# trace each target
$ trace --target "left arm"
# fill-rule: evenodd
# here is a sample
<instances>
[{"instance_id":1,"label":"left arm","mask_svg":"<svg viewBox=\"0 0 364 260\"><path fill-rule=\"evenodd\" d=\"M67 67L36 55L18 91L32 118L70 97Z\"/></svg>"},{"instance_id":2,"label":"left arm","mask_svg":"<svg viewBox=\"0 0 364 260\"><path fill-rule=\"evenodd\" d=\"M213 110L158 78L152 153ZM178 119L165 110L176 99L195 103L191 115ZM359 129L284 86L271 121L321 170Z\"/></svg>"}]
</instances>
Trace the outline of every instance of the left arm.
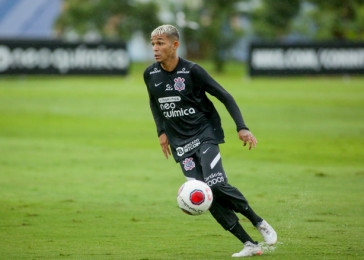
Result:
<instances>
[{"instance_id":1,"label":"left arm","mask_svg":"<svg viewBox=\"0 0 364 260\"><path fill-rule=\"evenodd\" d=\"M249 141L249 151L253 145L255 149L257 141L253 134L249 130L244 121L242 115L238 106L233 97L218 83L200 66L196 64L191 71L193 78L210 94L214 96L218 99L223 103L233 119L236 125L238 133L239 139L244 142L244 147Z\"/></svg>"},{"instance_id":2,"label":"left arm","mask_svg":"<svg viewBox=\"0 0 364 260\"><path fill-rule=\"evenodd\" d=\"M249 150L251 150L252 146L255 148L256 148L257 141L253 134L248 130L246 129L241 129L238 133L239 139L243 141L244 143L244 145L245 147L248 142L249 144Z\"/></svg>"}]
</instances>

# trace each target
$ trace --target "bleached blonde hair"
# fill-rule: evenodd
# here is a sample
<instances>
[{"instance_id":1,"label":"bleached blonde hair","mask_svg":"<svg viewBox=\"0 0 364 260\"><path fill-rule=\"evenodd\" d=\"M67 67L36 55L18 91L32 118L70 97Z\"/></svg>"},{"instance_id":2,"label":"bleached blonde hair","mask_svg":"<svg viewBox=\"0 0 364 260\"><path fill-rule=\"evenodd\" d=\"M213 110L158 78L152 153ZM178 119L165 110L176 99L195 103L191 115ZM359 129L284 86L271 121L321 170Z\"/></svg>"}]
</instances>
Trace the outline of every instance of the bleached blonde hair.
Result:
<instances>
[{"instance_id":1,"label":"bleached blonde hair","mask_svg":"<svg viewBox=\"0 0 364 260\"><path fill-rule=\"evenodd\" d=\"M158 27L152 31L151 36L152 37L159 35L166 34L167 37L170 38L175 37L178 41L179 39L179 32L175 26L167 24L166 24Z\"/></svg>"}]
</instances>

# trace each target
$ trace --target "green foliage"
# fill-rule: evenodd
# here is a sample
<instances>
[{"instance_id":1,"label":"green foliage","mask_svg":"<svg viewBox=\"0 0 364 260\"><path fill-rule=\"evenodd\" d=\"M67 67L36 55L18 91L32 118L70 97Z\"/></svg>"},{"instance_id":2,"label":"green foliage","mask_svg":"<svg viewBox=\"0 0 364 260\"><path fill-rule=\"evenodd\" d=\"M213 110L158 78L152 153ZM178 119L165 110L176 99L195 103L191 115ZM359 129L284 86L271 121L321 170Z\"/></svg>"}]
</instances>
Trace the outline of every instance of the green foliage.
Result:
<instances>
[{"instance_id":1,"label":"green foliage","mask_svg":"<svg viewBox=\"0 0 364 260\"><path fill-rule=\"evenodd\" d=\"M160 260L231 259L231 254L242 250L242 244L228 232L224 231L209 214L193 217L184 214L177 208L176 197L178 188L185 180L179 166L171 160L165 160L159 145L142 75L146 65L134 64L129 77L103 77L51 76L1 77L0 93L0 259L95 259ZM246 122L258 139L258 148L249 152L238 139L233 121L223 105L212 97L221 116L227 143L220 145L224 166L231 183L242 191L256 212L268 220L278 232L279 242L274 252L266 252L262 259L363 259L364 224L364 134L363 112L364 108L363 77L319 77L242 79L244 68L235 63L226 65L226 74L212 74L234 97L242 110ZM262 241L261 236L243 216L239 215L242 224L255 240ZM214 64L201 64L210 72Z\"/></svg>"},{"instance_id":2,"label":"green foliage","mask_svg":"<svg viewBox=\"0 0 364 260\"><path fill-rule=\"evenodd\" d=\"M287 0L279 1L263 0L260 8L259 8L253 12L253 18L254 30L255 34L265 39L275 39L281 37L285 35L289 32L290 28L290 23L293 18L298 14L300 7L300 0Z\"/></svg>"},{"instance_id":3,"label":"green foliage","mask_svg":"<svg viewBox=\"0 0 364 260\"><path fill-rule=\"evenodd\" d=\"M81 35L83 35L89 32L96 32L108 39L121 39L125 40L129 39L134 31L141 30L145 35L149 35L150 33L160 22L157 16L159 8L155 3L151 2L144 3L140 2L128 1L102 0L87 1L79 0L66 0L64 4L64 9L57 21L55 26L59 34L61 34L70 29L75 31Z\"/></svg>"},{"instance_id":4,"label":"green foliage","mask_svg":"<svg viewBox=\"0 0 364 260\"><path fill-rule=\"evenodd\" d=\"M283 0L279 1L263 0L262 2L262 6L256 10L253 14L254 31L258 35L266 39L275 39L287 34L290 29L291 20L297 15L300 9L300 0Z\"/></svg>"},{"instance_id":5,"label":"green foliage","mask_svg":"<svg viewBox=\"0 0 364 260\"><path fill-rule=\"evenodd\" d=\"M313 20L317 29L315 37L316 39L325 40L331 39L342 40L350 40L355 41L364 40L364 4L362 0L350 0L342 1L338 0L328 1L311 0L309 1L317 7L309 15Z\"/></svg>"},{"instance_id":6,"label":"green foliage","mask_svg":"<svg viewBox=\"0 0 364 260\"><path fill-rule=\"evenodd\" d=\"M224 62L226 61L230 48L233 47L243 34L243 30L238 21L240 13L236 8L236 5L242 1L236 0L223 1L221 0L204 0L197 9L190 9L187 4L184 9L188 19L196 21L200 24L200 28L197 30L193 30L188 28L184 29L184 34L188 49L187 49L189 57L209 57L214 61L215 67L215 71L222 72L224 67Z\"/></svg>"},{"instance_id":7,"label":"green foliage","mask_svg":"<svg viewBox=\"0 0 364 260\"><path fill-rule=\"evenodd\" d=\"M209 14L211 23L207 26L203 26L201 32L202 36L206 39L209 39L207 46L207 50L213 58L216 67L216 71L221 72L223 69L223 64L226 58L224 56L229 49L234 45L241 36L241 32L240 28L236 28L232 27L233 18L237 13L233 10L238 1L233 0L225 1L218 0L214 1L209 0L205 0L204 3L205 12Z\"/></svg>"},{"instance_id":8,"label":"green foliage","mask_svg":"<svg viewBox=\"0 0 364 260\"><path fill-rule=\"evenodd\" d=\"M294 0L276 1L264 0L262 6L253 12L253 18L254 30L257 35L263 39L268 39L273 40L287 35L292 33L296 33L309 39L330 40L351 40L355 41L364 40L364 31L363 27L364 21L364 5L362 0L350 0L346 1L338 0L329 1L313 0Z\"/></svg>"}]
</instances>

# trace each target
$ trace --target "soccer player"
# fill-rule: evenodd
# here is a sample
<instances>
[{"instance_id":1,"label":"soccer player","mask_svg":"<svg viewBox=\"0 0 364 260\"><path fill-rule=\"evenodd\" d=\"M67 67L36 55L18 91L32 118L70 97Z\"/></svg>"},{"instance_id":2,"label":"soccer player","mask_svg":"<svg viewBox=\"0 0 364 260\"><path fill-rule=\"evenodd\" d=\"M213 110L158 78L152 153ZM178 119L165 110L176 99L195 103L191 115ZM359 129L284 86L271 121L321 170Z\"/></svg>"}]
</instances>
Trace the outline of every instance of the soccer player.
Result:
<instances>
[{"instance_id":1,"label":"soccer player","mask_svg":"<svg viewBox=\"0 0 364 260\"><path fill-rule=\"evenodd\" d=\"M179 45L179 32L173 25L163 25L156 28L151 34L151 41L156 62L147 68L144 72L144 79L149 95L150 107L156 124L160 145L166 158L172 154L176 162L180 163L183 172L187 180L195 179L203 181L209 185L212 190L214 198L210 211L212 215L222 227L230 232L244 243L244 247L240 252L233 254L233 257L243 257L261 254L261 247L247 233L240 224L236 213L240 213L249 219L261 234L267 244L272 245L277 242L277 234L269 224L254 212L241 192L236 188L230 185L223 167L218 144L225 142L220 118L213 104L206 96L206 92L214 96L224 104L236 124L238 136L245 146L249 143L249 150L256 147L257 140L249 130L233 97L199 65L177 56L177 49Z\"/></svg>"}]
</instances>

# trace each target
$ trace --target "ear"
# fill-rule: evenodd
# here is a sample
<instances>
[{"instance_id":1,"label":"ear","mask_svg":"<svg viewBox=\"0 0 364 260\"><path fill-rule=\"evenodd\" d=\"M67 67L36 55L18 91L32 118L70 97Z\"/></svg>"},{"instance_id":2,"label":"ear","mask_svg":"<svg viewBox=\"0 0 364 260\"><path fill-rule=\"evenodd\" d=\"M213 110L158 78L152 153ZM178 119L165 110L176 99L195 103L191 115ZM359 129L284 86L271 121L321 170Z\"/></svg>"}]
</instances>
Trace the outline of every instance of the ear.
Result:
<instances>
[{"instance_id":1,"label":"ear","mask_svg":"<svg viewBox=\"0 0 364 260\"><path fill-rule=\"evenodd\" d=\"M179 41L174 41L173 44L173 46L176 50L179 46Z\"/></svg>"}]
</instances>

